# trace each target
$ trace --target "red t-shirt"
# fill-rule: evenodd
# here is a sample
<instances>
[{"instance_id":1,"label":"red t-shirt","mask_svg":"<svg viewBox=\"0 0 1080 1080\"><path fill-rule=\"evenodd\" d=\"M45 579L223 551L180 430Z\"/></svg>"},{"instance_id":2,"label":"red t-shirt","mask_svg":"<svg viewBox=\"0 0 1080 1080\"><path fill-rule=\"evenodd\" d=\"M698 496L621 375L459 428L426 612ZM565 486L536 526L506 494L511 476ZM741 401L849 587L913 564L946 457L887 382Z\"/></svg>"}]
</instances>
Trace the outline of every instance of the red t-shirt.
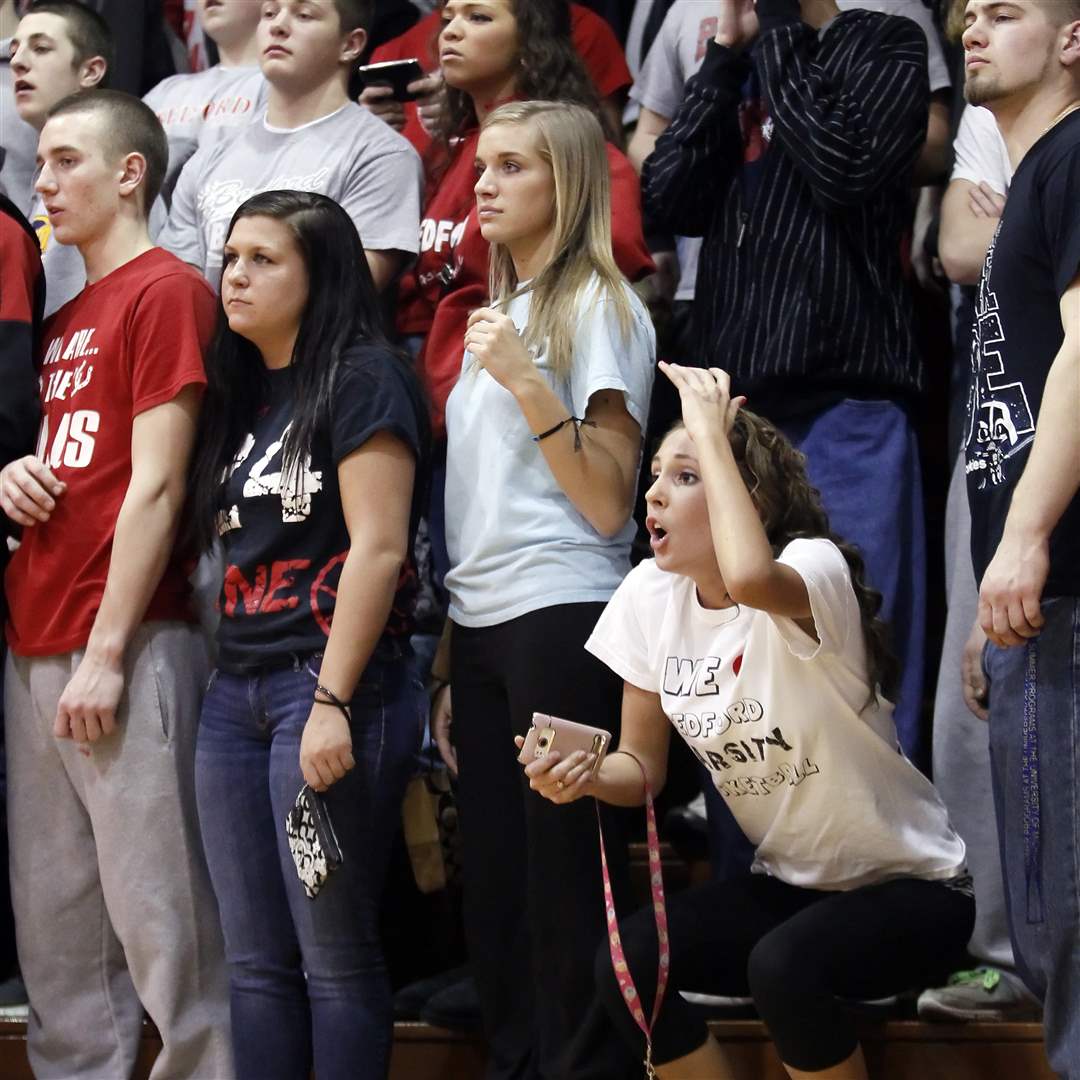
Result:
<instances>
[{"instance_id":1,"label":"red t-shirt","mask_svg":"<svg viewBox=\"0 0 1080 1080\"><path fill-rule=\"evenodd\" d=\"M479 133L474 131L459 144L440 184L431 197L421 225L421 253L402 285L411 289L411 304L399 310L398 329L404 333L427 333L419 365L431 403L435 429L441 432L445 402L460 372L464 337L469 313L488 302L488 245L481 234L475 207L475 156ZM627 158L615 147L607 143L611 182L613 255L618 266L629 280L638 281L655 270L643 233L638 178Z\"/></svg>"},{"instance_id":2,"label":"red t-shirt","mask_svg":"<svg viewBox=\"0 0 1080 1080\"><path fill-rule=\"evenodd\" d=\"M583 62L600 96L604 98L629 87L633 80L617 37L606 20L583 5L570 3L572 43ZM441 26L441 15L435 10L404 33L374 50L371 63L416 58L426 73L438 68L436 45ZM402 133L422 155L430 144L430 138L419 120L415 103L405 102L406 123Z\"/></svg>"},{"instance_id":3,"label":"red t-shirt","mask_svg":"<svg viewBox=\"0 0 1080 1080\"><path fill-rule=\"evenodd\" d=\"M35 244L30 234L0 208L0 281L4 285L0 290L0 323L12 322L30 324L33 319L35 290L42 271L39 246ZM6 344L0 341L0 351Z\"/></svg>"},{"instance_id":4,"label":"red t-shirt","mask_svg":"<svg viewBox=\"0 0 1080 1080\"><path fill-rule=\"evenodd\" d=\"M8 644L19 655L56 655L85 646L102 598L110 562L116 520L132 476L131 441L133 417L174 398L188 385L206 385L202 356L213 330L218 301L202 275L162 249L151 249L85 289L47 321L42 337L41 396L43 414L36 453L67 486L49 520L26 529L4 577L10 612L6 629ZM186 576L174 551L145 613L145 621L191 619Z\"/></svg>"}]
</instances>

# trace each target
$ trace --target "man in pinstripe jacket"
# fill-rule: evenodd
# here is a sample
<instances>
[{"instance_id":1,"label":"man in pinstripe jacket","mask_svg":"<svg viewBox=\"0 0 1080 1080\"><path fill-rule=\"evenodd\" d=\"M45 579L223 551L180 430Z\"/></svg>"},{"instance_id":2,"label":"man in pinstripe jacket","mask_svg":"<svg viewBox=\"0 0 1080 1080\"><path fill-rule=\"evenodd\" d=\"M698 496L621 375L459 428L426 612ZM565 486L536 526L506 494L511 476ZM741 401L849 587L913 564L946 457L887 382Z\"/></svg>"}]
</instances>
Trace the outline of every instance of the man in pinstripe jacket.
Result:
<instances>
[{"instance_id":1,"label":"man in pinstripe jacket","mask_svg":"<svg viewBox=\"0 0 1080 1080\"><path fill-rule=\"evenodd\" d=\"M679 360L723 368L732 374L734 392L748 395L750 408L775 421L807 455L810 477L822 493L834 530L862 548L871 582L881 593L904 670L896 719L906 752L921 757L919 722L922 686L925 579L922 496L916 438L907 410L924 385L900 251L911 219L910 177L926 135L929 103L926 37L909 19L863 10L841 11L829 0L717 0L718 25L699 72L688 81L682 107L643 166L644 203L652 218L678 234L704 237L695 297L695 355Z\"/></svg>"}]
</instances>

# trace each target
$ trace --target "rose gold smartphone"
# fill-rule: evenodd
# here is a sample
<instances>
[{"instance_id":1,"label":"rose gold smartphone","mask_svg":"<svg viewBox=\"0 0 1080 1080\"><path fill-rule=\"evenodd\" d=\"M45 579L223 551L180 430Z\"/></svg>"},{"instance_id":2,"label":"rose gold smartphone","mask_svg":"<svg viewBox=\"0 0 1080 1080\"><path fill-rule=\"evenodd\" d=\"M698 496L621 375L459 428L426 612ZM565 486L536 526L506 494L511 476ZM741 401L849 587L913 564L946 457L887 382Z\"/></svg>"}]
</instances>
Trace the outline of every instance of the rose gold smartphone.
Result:
<instances>
[{"instance_id":1,"label":"rose gold smartphone","mask_svg":"<svg viewBox=\"0 0 1080 1080\"><path fill-rule=\"evenodd\" d=\"M611 737L610 732L541 713L533 713L532 726L528 732L518 758L519 763L527 764L535 759L545 757L552 749L557 749L564 760L577 750L596 754L596 759L590 770L591 774L595 775L608 749Z\"/></svg>"}]
</instances>

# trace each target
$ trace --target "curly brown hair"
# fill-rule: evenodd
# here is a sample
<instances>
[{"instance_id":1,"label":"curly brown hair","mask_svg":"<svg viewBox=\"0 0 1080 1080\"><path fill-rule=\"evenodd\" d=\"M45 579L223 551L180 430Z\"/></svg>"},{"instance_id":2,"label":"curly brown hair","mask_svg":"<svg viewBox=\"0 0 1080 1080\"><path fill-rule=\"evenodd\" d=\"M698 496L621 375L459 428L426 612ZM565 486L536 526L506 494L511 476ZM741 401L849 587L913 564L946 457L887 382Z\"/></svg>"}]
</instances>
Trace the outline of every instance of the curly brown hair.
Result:
<instances>
[{"instance_id":1,"label":"curly brown hair","mask_svg":"<svg viewBox=\"0 0 1080 1080\"><path fill-rule=\"evenodd\" d=\"M608 139L613 138L595 88L571 41L571 18L568 0L510 0L516 24L518 49L513 63L518 70L515 81L516 95L523 100L550 100L570 102L585 106L598 117ZM470 96L464 91L446 85L443 90L444 103L435 132L435 140L446 153L451 141L477 126L477 117Z\"/></svg>"},{"instance_id":2,"label":"curly brown hair","mask_svg":"<svg viewBox=\"0 0 1080 1080\"><path fill-rule=\"evenodd\" d=\"M858 602L865 645L870 692L864 708L875 703L878 693L892 702L899 685L899 664L890 647L888 627L880 615L882 595L866 583L864 561L858 548L832 531L818 490L811 485L806 473L806 459L773 424L749 410L740 409L735 418L729 438L738 467L760 517L775 558L792 540L824 538L835 544L848 564L853 588ZM676 430L684 426L680 419L670 430Z\"/></svg>"}]
</instances>

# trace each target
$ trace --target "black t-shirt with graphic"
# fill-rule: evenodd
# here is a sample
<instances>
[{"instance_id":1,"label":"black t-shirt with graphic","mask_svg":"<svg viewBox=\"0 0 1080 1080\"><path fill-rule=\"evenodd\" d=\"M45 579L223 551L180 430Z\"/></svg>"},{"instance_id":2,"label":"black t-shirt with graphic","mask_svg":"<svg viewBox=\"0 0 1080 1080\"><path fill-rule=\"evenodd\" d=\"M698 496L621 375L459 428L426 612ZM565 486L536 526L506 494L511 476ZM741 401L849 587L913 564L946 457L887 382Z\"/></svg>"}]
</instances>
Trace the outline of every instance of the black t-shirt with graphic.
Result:
<instances>
[{"instance_id":1,"label":"black t-shirt with graphic","mask_svg":"<svg viewBox=\"0 0 1080 1080\"><path fill-rule=\"evenodd\" d=\"M1049 370L1065 337L1060 316L1060 298L1080 271L1080 112L1070 114L1037 141L1022 160L1014 176L1004 212L986 258L977 296L965 433L967 483L972 516L971 548L976 578L980 581L1000 542L1013 491L1027 463ZM1080 596L1080 496L1073 497L1050 539L1050 571L1044 596Z\"/></svg>"},{"instance_id":2,"label":"black t-shirt with graphic","mask_svg":"<svg viewBox=\"0 0 1080 1080\"><path fill-rule=\"evenodd\" d=\"M329 633L340 575L350 544L338 485L337 464L378 432L388 432L403 441L416 455L418 466L413 493L409 545L410 552L420 504L427 429L426 415L414 375L403 362L377 346L354 346L345 354L336 375L328 424L316 433L309 457L282 477L282 446L295 412L294 372L289 367L267 372L266 399L251 433L242 441L226 482L217 526L225 548L226 570L219 602L222 617L217 634L220 667L240 672L271 664L292 655L322 651ZM410 562L402 574L384 636L407 635L416 575Z\"/></svg>"}]
</instances>

